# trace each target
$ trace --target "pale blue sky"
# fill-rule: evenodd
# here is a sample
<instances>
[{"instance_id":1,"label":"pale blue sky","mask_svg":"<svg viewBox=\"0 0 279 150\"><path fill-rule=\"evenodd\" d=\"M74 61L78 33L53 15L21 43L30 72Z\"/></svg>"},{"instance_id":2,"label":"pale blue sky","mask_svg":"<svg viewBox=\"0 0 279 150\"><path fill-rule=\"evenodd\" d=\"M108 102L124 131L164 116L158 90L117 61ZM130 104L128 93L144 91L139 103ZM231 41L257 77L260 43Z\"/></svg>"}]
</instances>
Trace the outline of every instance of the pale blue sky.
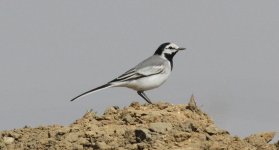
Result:
<instances>
[{"instance_id":1,"label":"pale blue sky","mask_svg":"<svg viewBox=\"0 0 279 150\"><path fill-rule=\"evenodd\" d=\"M91 108L100 113L109 106L117 105L121 107L129 105L133 101L145 102L134 91L123 88L114 88L102 91L70 103L69 100L80 93L105 83L129 69L145 58L150 56L161 43L170 41L188 49L176 55L174 59L174 70L168 81L160 88L146 92L153 101L164 101L176 104L187 103L189 98L193 93L196 97L198 105L214 119L217 124L234 135L246 136L252 133L263 131L279 131L279 102L278 98L279 86L279 72L278 68L279 60L279 1L274 0L264 1L259 0L229 1L206 0L200 1L96 1L86 0L82 1L64 0L34 1L36 0L18 1L1 0L0 5L0 102L0 117L1 121L0 130L22 127L26 125L36 126L50 124L70 124Z\"/></svg>"}]
</instances>

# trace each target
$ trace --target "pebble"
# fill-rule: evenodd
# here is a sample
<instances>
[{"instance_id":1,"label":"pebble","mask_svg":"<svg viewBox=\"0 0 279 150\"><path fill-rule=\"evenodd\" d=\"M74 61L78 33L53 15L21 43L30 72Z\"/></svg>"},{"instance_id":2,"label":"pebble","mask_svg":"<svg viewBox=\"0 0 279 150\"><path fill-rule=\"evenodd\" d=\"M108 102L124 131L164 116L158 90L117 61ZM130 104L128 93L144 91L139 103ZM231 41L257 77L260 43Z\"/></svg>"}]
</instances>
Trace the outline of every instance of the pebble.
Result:
<instances>
[{"instance_id":1,"label":"pebble","mask_svg":"<svg viewBox=\"0 0 279 150\"><path fill-rule=\"evenodd\" d=\"M124 121L129 124L133 123L135 120L136 119L130 116L132 115L128 114L123 117L123 121Z\"/></svg>"},{"instance_id":2,"label":"pebble","mask_svg":"<svg viewBox=\"0 0 279 150\"><path fill-rule=\"evenodd\" d=\"M110 149L110 145L109 147L105 142L97 142L96 145L99 149L103 150L108 149Z\"/></svg>"},{"instance_id":3,"label":"pebble","mask_svg":"<svg viewBox=\"0 0 279 150\"><path fill-rule=\"evenodd\" d=\"M146 129L138 129L136 130L135 131L136 141L138 142L142 142L142 141L151 139L151 134L149 133L150 131Z\"/></svg>"},{"instance_id":4,"label":"pebble","mask_svg":"<svg viewBox=\"0 0 279 150\"><path fill-rule=\"evenodd\" d=\"M171 130L173 128L171 123L158 122L156 123L150 123L150 130L158 133L165 133L167 131Z\"/></svg>"},{"instance_id":5,"label":"pebble","mask_svg":"<svg viewBox=\"0 0 279 150\"><path fill-rule=\"evenodd\" d=\"M4 137L3 140L4 143L8 145L13 143L15 139L12 137Z\"/></svg>"}]
</instances>

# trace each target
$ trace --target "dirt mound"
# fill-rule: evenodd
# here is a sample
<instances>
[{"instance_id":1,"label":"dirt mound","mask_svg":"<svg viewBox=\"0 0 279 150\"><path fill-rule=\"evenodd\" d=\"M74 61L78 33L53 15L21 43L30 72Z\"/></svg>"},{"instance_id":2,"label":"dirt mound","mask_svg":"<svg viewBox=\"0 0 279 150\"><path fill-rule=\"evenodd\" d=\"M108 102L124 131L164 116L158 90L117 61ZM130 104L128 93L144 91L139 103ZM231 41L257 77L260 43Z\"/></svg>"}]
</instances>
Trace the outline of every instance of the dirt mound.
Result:
<instances>
[{"instance_id":1,"label":"dirt mound","mask_svg":"<svg viewBox=\"0 0 279 150\"><path fill-rule=\"evenodd\" d=\"M279 149L278 144L269 144L275 134L274 132L255 134L243 139L235 136L231 136L227 131L219 128L215 125L208 115L204 113L197 107L192 97L188 105L174 105L166 103L159 103L152 105L147 104L141 105L136 102L131 104L129 107L121 109L114 107L109 108L101 117L92 112L88 112L80 119L76 120L73 124L66 126L55 125L33 128L28 127L7 131L0 131L0 150L13 149L77 149L124 149L164 149L207 150L233 149L238 150L242 149L249 150L255 150L259 149L274 150Z\"/></svg>"}]
</instances>

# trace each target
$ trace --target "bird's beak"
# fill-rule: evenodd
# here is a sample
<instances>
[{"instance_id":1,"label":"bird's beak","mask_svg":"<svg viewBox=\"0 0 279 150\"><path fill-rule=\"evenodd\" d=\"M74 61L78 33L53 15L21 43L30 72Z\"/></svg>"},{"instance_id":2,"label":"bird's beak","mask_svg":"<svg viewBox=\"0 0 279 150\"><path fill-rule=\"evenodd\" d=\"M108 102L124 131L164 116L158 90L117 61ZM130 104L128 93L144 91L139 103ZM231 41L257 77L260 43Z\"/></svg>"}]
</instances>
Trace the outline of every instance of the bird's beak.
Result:
<instances>
[{"instance_id":1,"label":"bird's beak","mask_svg":"<svg viewBox=\"0 0 279 150\"><path fill-rule=\"evenodd\" d=\"M186 48L179 47L177 50L186 50Z\"/></svg>"}]
</instances>

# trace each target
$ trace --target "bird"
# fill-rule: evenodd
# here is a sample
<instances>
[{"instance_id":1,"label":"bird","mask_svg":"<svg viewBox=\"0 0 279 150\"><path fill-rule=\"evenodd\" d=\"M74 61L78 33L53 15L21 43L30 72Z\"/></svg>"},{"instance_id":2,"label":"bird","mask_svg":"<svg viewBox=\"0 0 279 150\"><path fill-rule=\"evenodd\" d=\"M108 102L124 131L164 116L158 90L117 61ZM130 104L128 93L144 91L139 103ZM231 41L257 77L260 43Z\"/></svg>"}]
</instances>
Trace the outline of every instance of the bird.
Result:
<instances>
[{"instance_id":1,"label":"bird","mask_svg":"<svg viewBox=\"0 0 279 150\"><path fill-rule=\"evenodd\" d=\"M157 88L163 84L167 79L171 73L173 66L173 58L179 51L187 49L186 48L180 47L175 44L176 43L167 42L160 45L157 49L153 55L144 60L134 67L127 71L123 74L101 86L98 87L85 92L77 96L69 101L73 101L81 97L101 90L113 87L124 87L132 89L136 91L138 95L142 97L144 100L150 104L152 104L151 100L147 96L144 92L152 89Z\"/></svg>"}]
</instances>

